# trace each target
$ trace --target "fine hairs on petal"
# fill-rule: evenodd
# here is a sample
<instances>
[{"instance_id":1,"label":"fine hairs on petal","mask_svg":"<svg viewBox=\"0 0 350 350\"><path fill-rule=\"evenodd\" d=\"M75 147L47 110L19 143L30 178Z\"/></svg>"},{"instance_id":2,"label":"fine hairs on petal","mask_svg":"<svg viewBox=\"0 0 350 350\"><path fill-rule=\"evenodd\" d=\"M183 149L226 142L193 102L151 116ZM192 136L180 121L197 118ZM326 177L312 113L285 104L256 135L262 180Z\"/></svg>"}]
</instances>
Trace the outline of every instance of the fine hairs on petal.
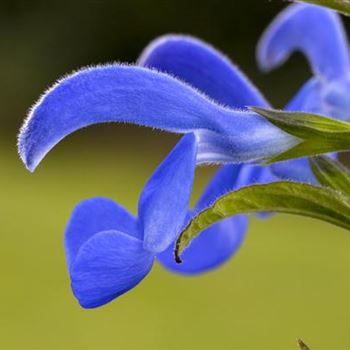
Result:
<instances>
[{"instance_id":1,"label":"fine hairs on petal","mask_svg":"<svg viewBox=\"0 0 350 350\"><path fill-rule=\"evenodd\" d=\"M20 132L18 145L21 158L30 170L34 170L46 154L65 137L80 129L94 124L110 122L126 122L177 133L197 132L201 130L207 130L219 136L214 141L213 148L220 141L221 152L231 157L234 162L260 159L271 155L265 153L278 152L277 148L283 150L287 149L297 140L266 121L261 116L249 111L241 111L223 106L209 98L204 94L178 79L153 69L115 64L88 68L74 73L67 78L59 80L33 107L30 114Z\"/></svg>"},{"instance_id":2,"label":"fine hairs on petal","mask_svg":"<svg viewBox=\"0 0 350 350\"><path fill-rule=\"evenodd\" d=\"M17 144L19 155L24 164L26 164L28 170L32 172L35 170L36 166L28 166L26 156L25 158L26 150L25 141L26 133L29 123L33 117L33 114L37 107L42 104L47 95L54 91L60 84L68 80L74 79L75 77L83 72L86 72L118 66L123 67L134 67L141 70L149 71L153 71L162 76L166 76L176 80L183 85L185 85L195 91L199 95L205 99L211 101L209 102L217 106L221 109L230 110L230 108L215 101L201 91L180 80L180 79L170 74L166 73L160 71L155 68L144 68L139 66L135 67L133 64L117 62L110 63L85 66L64 75L60 78L45 91L41 95L37 101L32 105L28 112L28 114L23 123L20 129L17 140ZM158 128L153 127L154 131L156 129Z\"/></svg>"}]
</instances>

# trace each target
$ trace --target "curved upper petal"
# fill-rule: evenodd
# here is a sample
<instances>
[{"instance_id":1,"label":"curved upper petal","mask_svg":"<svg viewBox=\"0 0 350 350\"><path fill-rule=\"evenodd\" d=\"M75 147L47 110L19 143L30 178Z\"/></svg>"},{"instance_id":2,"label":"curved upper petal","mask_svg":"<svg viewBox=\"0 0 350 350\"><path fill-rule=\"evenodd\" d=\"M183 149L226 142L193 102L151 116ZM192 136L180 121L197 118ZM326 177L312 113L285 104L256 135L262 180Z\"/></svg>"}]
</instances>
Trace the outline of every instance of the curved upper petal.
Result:
<instances>
[{"instance_id":1,"label":"curved upper petal","mask_svg":"<svg viewBox=\"0 0 350 350\"><path fill-rule=\"evenodd\" d=\"M268 106L266 100L258 90L237 67L225 56L220 52L208 44L200 40L190 36L184 35L165 35L153 41L146 47L138 61L139 64L148 67L153 67L157 69L171 74L190 84L206 94L211 98L225 105L235 108L244 108L249 105L264 106Z\"/></svg>"},{"instance_id":2,"label":"curved upper petal","mask_svg":"<svg viewBox=\"0 0 350 350\"><path fill-rule=\"evenodd\" d=\"M103 231L94 235L85 242L80 248L75 260L70 269L71 284L73 292L82 307L88 308L92 308L100 306L107 303L136 286L148 273L152 266L154 259L153 255L145 251L142 246L142 241L136 238L119 231Z\"/></svg>"},{"instance_id":3,"label":"curved upper petal","mask_svg":"<svg viewBox=\"0 0 350 350\"><path fill-rule=\"evenodd\" d=\"M287 149L298 141L256 114L248 111L238 111L226 108L215 103L188 85L168 75L145 68L115 64L113 65L84 69L60 81L44 95L34 107L22 128L19 137L19 153L28 169L33 170L54 145L66 136L79 129L93 124L107 122L126 122L174 132L185 133L200 130L207 130L225 137L227 155L235 162L248 161L264 158Z\"/></svg>"},{"instance_id":4,"label":"curved upper petal","mask_svg":"<svg viewBox=\"0 0 350 350\"><path fill-rule=\"evenodd\" d=\"M65 233L65 243L66 257L68 266L72 265L80 248L87 240L100 231L115 230L123 232L137 238L142 239L135 217L122 207L110 199L101 197L95 197L81 202L76 206L67 225Z\"/></svg>"},{"instance_id":5,"label":"curved upper petal","mask_svg":"<svg viewBox=\"0 0 350 350\"><path fill-rule=\"evenodd\" d=\"M153 174L145 186L144 190L140 197L139 206L139 217L140 229L144 234L144 248L151 252L158 253L165 250L177 237L184 224L187 215L194 177L196 163L197 147L196 137L192 134L188 134L184 136L167 157L159 166Z\"/></svg>"},{"instance_id":6,"label":"curved upper petal","mask_svg":"<svg viewBox=\"0 0 350 350\"><path fill-rule=\"evenodd\" d=\"M340 78L349 71L350 64L349 51L346 35L339 16L333 11L319 6L304 4L294 4L289 6L272 22L263 35L259 42L257 49L257 59L260 66L263 70L270 70L284 63L293 51L298 50L302 51L307 57L314 73L328 79Z\"/></svg>"}]
</instances>

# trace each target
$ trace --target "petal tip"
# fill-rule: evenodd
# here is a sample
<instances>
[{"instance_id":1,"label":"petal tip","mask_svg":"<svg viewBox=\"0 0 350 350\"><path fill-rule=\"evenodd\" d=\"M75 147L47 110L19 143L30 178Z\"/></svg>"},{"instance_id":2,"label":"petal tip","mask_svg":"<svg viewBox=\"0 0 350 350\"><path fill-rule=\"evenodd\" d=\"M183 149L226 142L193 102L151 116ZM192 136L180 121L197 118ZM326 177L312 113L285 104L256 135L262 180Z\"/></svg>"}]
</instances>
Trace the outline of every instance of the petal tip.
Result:
<instances>
[{"instance_id":1,"label":"petal tip","mask_svg":"<svg viewBox=\"0 0 350 350\"><path fill-rule=\"evenodd\" d=\"M25 121L19 132L18 136L17 147L19 156L21 160L24 164L27 169L31 172L34 172L43 157L44 156L38 157L39 156L34 157L31 155L30 148L30 140L31 138L29 130L30 121L31 117L29 116Z\"/></svg>"}]
</instances>

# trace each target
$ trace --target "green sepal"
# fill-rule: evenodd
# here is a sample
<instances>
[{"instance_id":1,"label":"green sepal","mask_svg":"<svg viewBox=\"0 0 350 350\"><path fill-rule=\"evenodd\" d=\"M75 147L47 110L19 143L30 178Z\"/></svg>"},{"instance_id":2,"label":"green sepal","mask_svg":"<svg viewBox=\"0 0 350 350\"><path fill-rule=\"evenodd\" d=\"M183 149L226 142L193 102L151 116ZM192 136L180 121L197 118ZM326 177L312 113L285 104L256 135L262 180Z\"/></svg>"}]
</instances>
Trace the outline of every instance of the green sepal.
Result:
<instances>
[{"instance_id":1,"label":"green sepal","mask_svg":"<svg viewBox=\"0 0 350 350\"><path fill-rule=\"evenodd\" d=\"M250 107L250 109L264 117L270 122L284 131L300 139L300 143L292 147L286 151L270 158L265 160L265 164L270 164L281 161L308 156L313 156L325 153L336 152L342 152L350 149L350 123L333 119L327 117L309 113L299 112L289 112L271 109L267 109L255 107Z\"/></svg>"}]
</instances>

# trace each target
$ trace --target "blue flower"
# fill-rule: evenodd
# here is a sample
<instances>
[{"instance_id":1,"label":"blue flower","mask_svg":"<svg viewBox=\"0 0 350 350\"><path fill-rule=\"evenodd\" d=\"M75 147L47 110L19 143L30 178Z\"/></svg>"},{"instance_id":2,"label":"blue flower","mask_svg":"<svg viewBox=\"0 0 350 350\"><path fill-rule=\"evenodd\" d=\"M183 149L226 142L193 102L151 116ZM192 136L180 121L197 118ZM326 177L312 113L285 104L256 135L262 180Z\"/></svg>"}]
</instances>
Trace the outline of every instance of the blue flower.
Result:
<instances>
[{"instance_id":1,"label":"blue flower","mask_svg":"<svg viewBox=\"0 0 350 350\"><path fill-rule=\"evenodd\" d=\"M295 139L283 133L260 117L247 111L244 112L223 107L227 102L218 99L214 102L198 90L176 78L154 70L137 67L114 65L84 70L64 79L47 92L34 107L23 127L19 139L20 154L29 169L33 170L47 152L62 138L77 129L97 122L118 121L126 120L148 126L180 132L195 132L199 144L195 163L237 161L262 157L264 153L294 144ZM184 263L180 265L174 262L172 244L158 256L159 261L168 268L174 271L187 274L201 273L214 268L226 261L236 252L244 237L248 220L246 216L238 216L219 223L206 230L191 246L184 255ZM254 165L243 168L239 165L230 164L226 166L218 172L205 191L198 204L188 215L192 215L215 201L219 195L242 186L263 181L271 181L268 170ZM241 96L246 98L241 103L258 104L254 97L257 92L253 91L249 97L250 85L239 71L232 71L232 90L240 79L242 89L247 85L245 89L247 96L242 91ZM271 139L275 148L267 141ZM279 144L282 139L285 145Z\"/></svg>"},{"instance_id":2,"label":"blue flower","mask_svg":"<svg viewBox=\"0 0 350 350\"><path fill-rule=\"evenodd\" d=\"M287 7L269 26L258 43L257 52L257 58L259 65L263 71L269 71L283 64L294 51L301 51L308 59L313 75L284 109L292 111L304 111L317 113L341 120L349 119L350 113L350 99L349 95L350 85L350 60L348 42L340 17L334 12L323 7L304 4L294 4ZM311 172L306 158L277 163L271 166L273 172L280 178L311 182L316 182Z\"/></svg>"},{"instance_id":3,"label":"blue flower","mask_svg":"<svg viewBox=\"0 0 350 350\"><path fill-rule=\"evenodd\" d=\"M223 184L216 181L218 177L211 182L193 210L188 209L196 163L197 143L194 134L187 134L180 141L164 161L159 166L146 184L139 200L137 219L118 204L109 199L98 197L82 201L74 210L66 228L65 241L66 256L72 289L81 306L88 308L97 307L109 302L136 286L150 271L156 257L168 269L187 274L203 272L223 263L235 252L244 238L248 221L247 216L241 215L220 222L207 230L193 242L183 255L184 264L174 264L173 243L184 226L193 214L201 210L214 200L223 188ZM224 184L236 189L254 180L257 174L254 166L246 166L242 172L241 166L231 165L220 170L220 179L227 178Z\"/></svg>"},{"instance_id":4,"label":"blue flower","mask_svg":"<svg viewBox=\"0 0 350 350\"><path fill-rule=\"evenodd\" d=\"M90 308L103 305L134 287L148 274L156 258L170 270L187 274L201 273L220 265L236 252L244 237L248 222L247 216L238 216L221 221L203 232L183 254L184 263L178 266L173 259L173 243L186 222L195 214L214 202L220 195L248 184L275 181L277 177L315 182L306 159L300 159L266 167L256 165L232 164L225 165L216 173L193 210L188 207L196 163L236 163L257 161L288 149L299 141L246 109L247 105L269 107L268 102L238 69L221 53L197 39L185 36L165 36L148 46L138 61L144 67L115 64L84 69L63 79L45 93L33 108L22 128L19 138L19 154L29 170L33 171L47 153L62 139L76 130L96 123L115 122L126 122L178 133L186 134L148 181L140 198L137 219L110 199L98 198L83 201L74 210L66 231L65 247L73 291L82 306ZM259 45L258 58L261 66L266 70L278 65L295 49L303 50L310 60L315 75L298 93L285 109L316 112L344 119L350 103L345 94L348 83L348 54L345 43L345 36L338 17L330 11L313 6L294 5L289 7L267 31ZM308 25L300 40L297 28ZM320 23L327 23L327 31ZM339 64L333 68L335 58Z\"/></svg>"},{"instance_id":5,"label":"blue flower","mask_svg":"<svg viewBox=\"0 0 350 350\"><path fill-rule=\"evenodd\" d=\"M95 198L83 201L76 207L68 224L65 237L65 245L67 261L73 292L83 307L90 308L102 305L112 300L137 285L148 273L152 267L155 256L163 251L175 240L184 224L188 214L188 208L195 168L195 162L197 150L197 143L194 134L188 134L182 138L178 144L156 170L145 186L139 200L138 218L134 217L123 208L111 200L103 198Z\"/></svg>"}]
</instances>

